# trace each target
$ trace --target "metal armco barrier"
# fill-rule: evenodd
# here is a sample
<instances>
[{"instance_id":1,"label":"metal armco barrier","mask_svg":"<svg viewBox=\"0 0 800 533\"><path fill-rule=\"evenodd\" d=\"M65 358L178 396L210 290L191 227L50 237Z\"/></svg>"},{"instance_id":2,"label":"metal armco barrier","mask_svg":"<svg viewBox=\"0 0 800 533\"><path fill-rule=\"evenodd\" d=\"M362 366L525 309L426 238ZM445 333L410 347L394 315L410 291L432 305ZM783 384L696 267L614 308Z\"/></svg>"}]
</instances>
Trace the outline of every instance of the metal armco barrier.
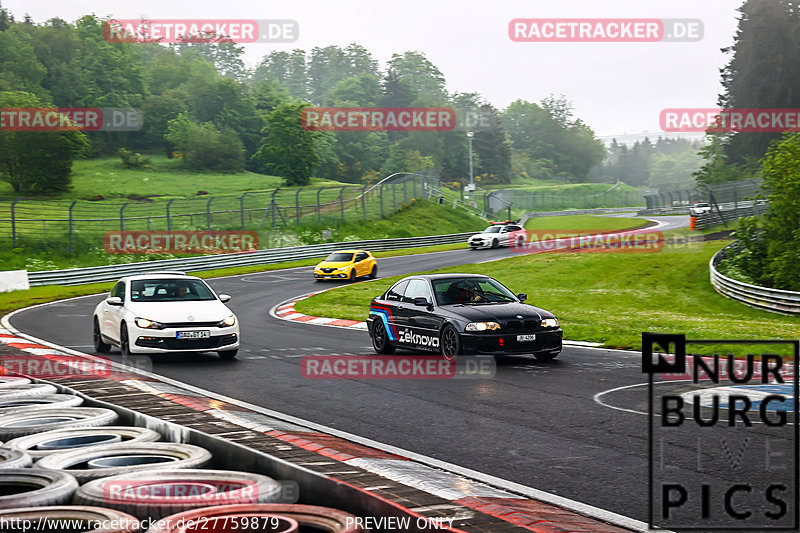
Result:
<instances>
[{"instance_id":1,"label":"metal armco barrier","mask_svg":"<svg viewBox=\"0 0 800 533\"><path fill-rule=\"evenodd\" d=\"M741 302L752 307L783 314L795 314L800 313L800 292L788 291L758 286L736 280L723 275L717 271L716 267L726 254L736 249L739 243L734 243L718 251L709 262L710 281L715 290L724 296Z\"/></svg>"},{"instance_id":2,"label":"metal armco barrier","mask_svg":"<svg viewBox=\"0 0 800 533\"><path fill-rule=\"evenodd\" d=\"M114 281L123 276L163 270L180 270L195 271L267 264L326 256L336 249L347 248L363 248L372 251L384 251L415 247L420 247L463 242L476 232L419 237L341 242L260 250L252 252L212 255L194 257L72 269L32 272L28 274L30 286L53 285L73 285L99 282Z\"/></svg>"}]
</instances>

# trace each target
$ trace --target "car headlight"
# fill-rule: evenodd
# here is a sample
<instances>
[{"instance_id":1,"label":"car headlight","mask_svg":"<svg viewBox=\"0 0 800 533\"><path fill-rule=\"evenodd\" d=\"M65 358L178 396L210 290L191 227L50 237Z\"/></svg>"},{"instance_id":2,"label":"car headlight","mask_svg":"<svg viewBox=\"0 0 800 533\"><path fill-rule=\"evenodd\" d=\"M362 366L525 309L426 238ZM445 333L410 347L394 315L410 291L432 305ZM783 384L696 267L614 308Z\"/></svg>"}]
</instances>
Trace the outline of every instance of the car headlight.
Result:
<instances>
[{"instance_id":1,"label":"car headlight","mask_svg":"<svg viewBox=\"0 0 800 533\"><path fill-rule=\"evenodd\" d=\"M541 324L543 327L554 328L558 327L559 323L557 319L555 318L547 318L543 320Z\"/></svg>"},{"instance_id":2,"label":"car headlight","mask_svg":"<svg viewBox=\"0 0 800 533\"><path fill-rule=\"evenodd\" d=\"M496 330L500 330L500 325L496 322L472 322L466 325L465 331L477 331Z\"/></svg>"},{"instance_id":3,"label":"car headlight","mask_svg":"<svg viewBox=\"0 0 800 533\"><path fill-rule=\"evenodd\" d=\"M224 319L219 322L218 325L220 327L229 327L235 325L236 321L236 317L234 315L230 315Z\"/></svg>"},{"instance_id":4,"label":"car headlight","mask_svg":"<svg viewBox=\"0 0 800 533\"><path fill-rule=\"evenodd\" d=\"M152 321L144 318L136 318L135 323L138 327L146 329L163 329L164 326L160 323L156 321Z\"/></svg>"}]
</instances>

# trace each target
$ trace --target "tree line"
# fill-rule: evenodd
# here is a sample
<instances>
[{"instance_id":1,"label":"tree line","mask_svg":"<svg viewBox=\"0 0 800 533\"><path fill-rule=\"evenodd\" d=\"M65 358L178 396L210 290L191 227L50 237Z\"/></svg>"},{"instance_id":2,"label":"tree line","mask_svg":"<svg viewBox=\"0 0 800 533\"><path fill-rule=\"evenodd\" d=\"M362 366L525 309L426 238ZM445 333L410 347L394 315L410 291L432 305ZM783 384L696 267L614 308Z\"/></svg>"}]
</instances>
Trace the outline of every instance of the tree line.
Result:
<instances>
[{"instance_id":1,"label":"tree line","mask_svg":"<svg viewBox=\"0 0 800 533\"><path fill-rule=\"evenodd\" d=\"M368 183L394 172L439 168L444 181L469 181L468 131L472 131L474 174L480 183L509 183L513 176L579 182L587 181L589 170L605 158L605 150L590 128L574 115L565 97L550 97L538 103L518 99L504 110L497 109L478 93L448 93L444 74L422 53L414 50L394 54L382 70L368 49L358 44L269 52L252 70L245 67L243 47L231 42L159 44L153 43L109 43L103 36L103 20L89 14L72 23L56 18L37 24L27 16L19 22L0 5L0 107L129 107L143 110L144 122L140 131L0 132L0 177L22 193L50 193L69 189L71 161L78 156L92 157L120 153L127 165L136 166L146 161L134 153L162 151L188 168L231 172L248 171L285 177L289 184L305 184L313 176L354 183ZM307 106L453 107L460 121L452 131L347 131L325 132L304 130L300 123L300 111Z\"/></svg>"}]
</instances>

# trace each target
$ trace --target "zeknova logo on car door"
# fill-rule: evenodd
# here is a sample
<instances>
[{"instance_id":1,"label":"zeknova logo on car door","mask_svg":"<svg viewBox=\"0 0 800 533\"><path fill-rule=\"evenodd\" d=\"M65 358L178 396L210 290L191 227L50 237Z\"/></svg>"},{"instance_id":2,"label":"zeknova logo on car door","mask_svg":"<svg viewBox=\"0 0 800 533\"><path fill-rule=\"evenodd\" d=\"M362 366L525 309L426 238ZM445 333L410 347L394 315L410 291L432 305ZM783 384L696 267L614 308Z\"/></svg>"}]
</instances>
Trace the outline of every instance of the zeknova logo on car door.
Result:
<instances>
[{"instance_id":1,"label":"zeknova logo on car door","mask_svg":"<svg viewBox=\"0 0 800 533\"><path fill-rule=\"evenodd\" d=\"M798 531L798 441L798 341L772 340L755 341L705 340L688 340L682 335L644 333L642 337L643 372L649 374L649 527L677 531Z\"/></svg>"}]
</instances>

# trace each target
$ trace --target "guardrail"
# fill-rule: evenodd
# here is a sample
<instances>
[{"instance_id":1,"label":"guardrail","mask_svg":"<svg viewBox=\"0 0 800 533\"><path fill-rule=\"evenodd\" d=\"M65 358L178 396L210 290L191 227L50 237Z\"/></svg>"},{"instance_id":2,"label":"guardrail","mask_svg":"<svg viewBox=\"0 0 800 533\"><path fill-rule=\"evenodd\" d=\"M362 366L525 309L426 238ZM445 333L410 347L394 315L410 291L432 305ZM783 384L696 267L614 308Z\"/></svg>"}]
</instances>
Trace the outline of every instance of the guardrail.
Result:
<instances>
[{"instance_id":1,"label":"guardrail","mask_svg":"<svg viewBox=\"0 0 800 533\"><path fill-rule=\"evenodd\" d=\"M373 251L385 251L405 248L430 246L463 242L475 232L431 236L373 240L353 241L268 249L251 252L213 255L102 266L61 270L29 272L28 277L31 286L51 285L73 285L99 282L114 281L123 276L163 270L180 270L195 271L267 264L326 256L336 249L347 248L361 248Z\"/></svg>"},{"instance_id":2,"label":"guardrail","mask_svg":"<svg viewBox=\"0 0 800 533\"><path fill-rule=\"evenodd\" d=\"M734 243L718 251L711 259L709 263L710 281L715 290L724 296L741 302L749 306L772 312L784 314L795 314L800 313L800 292L788 291L758 286L733 279L718 272L716 268L719 263L727 254L736 249L739 243Z\"/></svg>"}]
</instances>

